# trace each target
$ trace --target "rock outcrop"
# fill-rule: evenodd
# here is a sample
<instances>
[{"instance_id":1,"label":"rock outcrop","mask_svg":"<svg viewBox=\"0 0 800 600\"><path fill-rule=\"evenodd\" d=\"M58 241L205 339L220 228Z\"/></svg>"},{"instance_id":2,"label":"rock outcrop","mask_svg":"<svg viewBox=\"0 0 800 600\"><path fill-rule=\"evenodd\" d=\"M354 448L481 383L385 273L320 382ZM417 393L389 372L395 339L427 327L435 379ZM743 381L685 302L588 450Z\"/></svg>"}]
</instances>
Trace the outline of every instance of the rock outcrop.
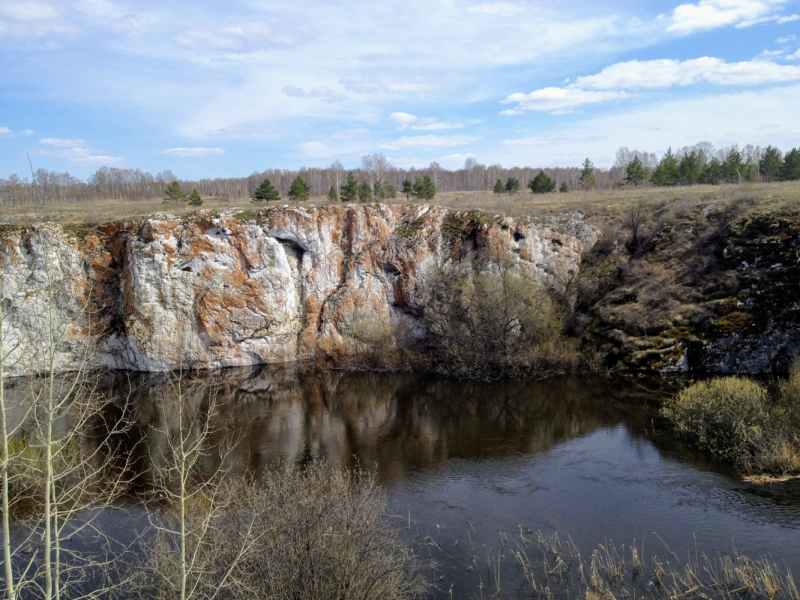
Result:
<instances>
[{"instance_id":1,"label":"rock outcrop","mask_svg":"<svg viewBox=\"0 0 800 600\"><path fill-rule=\"evenodd\" d=\"M251 216L200 211L186 220L162 214L140 223L117 223L92 231L69 232L52 223L4 233L0 242L0 280L6 376L48 371L66 372L87 364L144 371L162 371L178 367L205 368L284 362L313 357L318 352L347 351L346 336L355 323L370 322L417 331L433 272L442 265L503 255L532 283L566 294L579 268L582 253L597 242L598 231L576 219L553 220L546 223L474 212L461 213L438 207L369 205L365 206L328 206L310 209L270 209Z\"/></svg>"}]
</instances>

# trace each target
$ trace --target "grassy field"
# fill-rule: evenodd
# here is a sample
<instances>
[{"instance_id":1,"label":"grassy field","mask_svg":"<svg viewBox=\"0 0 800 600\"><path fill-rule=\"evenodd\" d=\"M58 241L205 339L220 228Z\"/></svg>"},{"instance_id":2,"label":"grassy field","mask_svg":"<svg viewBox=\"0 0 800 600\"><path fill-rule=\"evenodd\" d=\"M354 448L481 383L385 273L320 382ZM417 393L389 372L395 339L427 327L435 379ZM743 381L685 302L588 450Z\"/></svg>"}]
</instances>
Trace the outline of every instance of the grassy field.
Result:
<instances>
[{"instance_id":1,"label":"grassy field","mask_svg":"<svg viewBox=\"0 0 800 600\"><path fill-rule=\"evenodd\" d=\"M661 188L645 186L602 191L578 191L540 195L526 193L497 195L490 192L446 192L437 194L433 204L465 210L478 209L490 212L514 215L542 216L574 211L585 214L590 222L611 233L622 225L622 219L630 206L642 203L646 204L651 217L661 220L693 211L701 206L716 204L721 208L740 205L744 208L755 208L781 212L800 208L800 181L766 184L755 184ZM67 204L52 204L37 208L29 206L0 206L0 224L25 225L34 222L49 221L77 225L95 225L109 222L140 219L158 212L168 212L182 217L198 210L183 203L166 203L160 198L136 201L112 200ZM255 207L270 206L264 203L254 204L247 198L204 198L203 209L209 208L214 210L239 208L251 210ZM282 200L271 206L319 206L328 203L325 197L317 197L301 203ZM399 196L384 202L394 204L416 203Z\"/></svg>"}]
</instances>

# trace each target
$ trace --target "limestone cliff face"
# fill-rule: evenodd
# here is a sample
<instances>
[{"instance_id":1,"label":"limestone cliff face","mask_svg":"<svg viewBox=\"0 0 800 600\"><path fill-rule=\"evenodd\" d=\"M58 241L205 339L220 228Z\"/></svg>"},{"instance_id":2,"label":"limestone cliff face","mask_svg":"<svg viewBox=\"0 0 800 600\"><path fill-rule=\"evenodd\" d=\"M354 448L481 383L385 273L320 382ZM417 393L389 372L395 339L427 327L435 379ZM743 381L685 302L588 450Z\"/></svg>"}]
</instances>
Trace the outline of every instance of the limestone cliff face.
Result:
<instances>
[{"instance_id":1,"label":"limestone cliff face","mask_svg":"<svg viewBox=\"0 0 800 600\"><path fill-rule=\"evenodd\" d=\"M419 320L434 269L445 264L495 255L510 256L515 268L533 283L564 292L577 273L582 253L597 241L599 232L576 219L544 223L478 213L460 213L437 207L369 205L267 210L252 218L201 211L186 220L162 214L140 223L113 224L95 232L71 234L52 224L5 234L0 242L0 296L3 300L3 320L7 375L23 375L46 370L69 371L88 361L94 364L144 371L168 370L178 367L204 368L282 362L311 357L318 352L348 351L344 339L354 324L366 321L413 331L422 327ZM56 341L52 354L43 340L51 338L54 332Z\"/></svg>"}]
</instances>

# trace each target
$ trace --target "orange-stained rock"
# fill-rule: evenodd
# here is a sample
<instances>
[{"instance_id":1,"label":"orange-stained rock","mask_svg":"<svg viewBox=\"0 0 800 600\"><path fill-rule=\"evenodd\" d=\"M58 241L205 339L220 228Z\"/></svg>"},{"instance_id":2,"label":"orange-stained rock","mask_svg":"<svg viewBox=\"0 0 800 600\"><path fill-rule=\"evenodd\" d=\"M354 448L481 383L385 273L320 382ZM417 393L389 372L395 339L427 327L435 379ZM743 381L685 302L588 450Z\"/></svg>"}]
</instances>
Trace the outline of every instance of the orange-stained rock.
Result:
<instances>
[{"instance_id":1,"label":"orange-stained rock","mask_svg":"<svg viewBox=\"0 0 800 600\"><path fill-rule=\"evenodd\" d=\"M59 256L56 283L63 306L58 318L73 343L65 346L60 371L76 367L81 346L92 345L94 364L149 371L186 367L201 368L289 361L313 356L317 352L347 352L347 334L366 323L419 328L418 316L424 312L424 300L432 271L449 262L502 256L531 281L563 292L579 268L581 253L597 241L598 231L576 220L560 220L544 223L498 216L453 213L442 207L372 205L269 209L260 213L258 220L238 219L233 215L200 211L185 220L162 213L141 223L111 224L74 246L57 225L7 235L0 242L0 267L4 272L0 292L12 298L3 323L23 342L45 301L34 281L46 280L45 257ZM22 362L12 374L31 373L42 367L36 361ZM35 354L24 342L22 353ZM491 260L483 260L484 268L492 268ZM33 294L37 302L24 301Z\"/></svg>"}]
</instances>

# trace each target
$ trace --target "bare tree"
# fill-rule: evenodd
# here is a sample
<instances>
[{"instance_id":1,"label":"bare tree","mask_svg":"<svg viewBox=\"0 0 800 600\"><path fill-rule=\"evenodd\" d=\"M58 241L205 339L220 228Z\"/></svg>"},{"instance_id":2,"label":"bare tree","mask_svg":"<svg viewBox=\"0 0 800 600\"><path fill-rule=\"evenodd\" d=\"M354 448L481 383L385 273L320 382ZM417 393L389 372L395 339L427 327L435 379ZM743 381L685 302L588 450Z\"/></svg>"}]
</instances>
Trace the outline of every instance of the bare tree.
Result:
<instances>
[{"instance_id":1,"label":"bare tree","mask_svg":"<svg viewBox=\"0 0 800 600\"><path fill-rule=\"evenodd\" d=\"M2 413L2 476L4 586L9 599L31 594L45 599L88 598L99 594L81 587L90 578L104 577L106 591L118 584L111 581L113 559L103 552L110 546L98 541L97 552L78 552L68 542L88 535L104 537L97 519L126 488L128 470L124 460L121 464L109 445L115 434L126 431L125 410L108 412L109 399L98 393L96 374L90 369L93 344L91 339L78 348L73 342L75 328L85 329L92 320L88 303L92 291L74 279L75 252L53 227L39 226L17 235L21 238L0 243L2 309L0 313L0 409ZM3 377L8 365L40 374L16 386L16 398L10 402ZM21 264L16 254L22 246L28 254L29 273L12 266ZM18 518L24 526L14 538L9 521ZM67 363L73 371L65 376L58 374ZM23 504L27 507L24 515L17 510ZM99 438L91 433L101 429Z\"/></svg>"},{"instance_id":2,"label":"bare tree","mask_svg":"<svg viewBox=\"0 0 800 600\"><path fill-rule=\"evenodd\" d=\"M649 209L646 202L638 201L629 205L623 216L623 227L629 231L631 238L628 244L629 251L633 253L638 249L641 243L641 232L644 225L647 222Z\"/></svg>"}]
</instances>

